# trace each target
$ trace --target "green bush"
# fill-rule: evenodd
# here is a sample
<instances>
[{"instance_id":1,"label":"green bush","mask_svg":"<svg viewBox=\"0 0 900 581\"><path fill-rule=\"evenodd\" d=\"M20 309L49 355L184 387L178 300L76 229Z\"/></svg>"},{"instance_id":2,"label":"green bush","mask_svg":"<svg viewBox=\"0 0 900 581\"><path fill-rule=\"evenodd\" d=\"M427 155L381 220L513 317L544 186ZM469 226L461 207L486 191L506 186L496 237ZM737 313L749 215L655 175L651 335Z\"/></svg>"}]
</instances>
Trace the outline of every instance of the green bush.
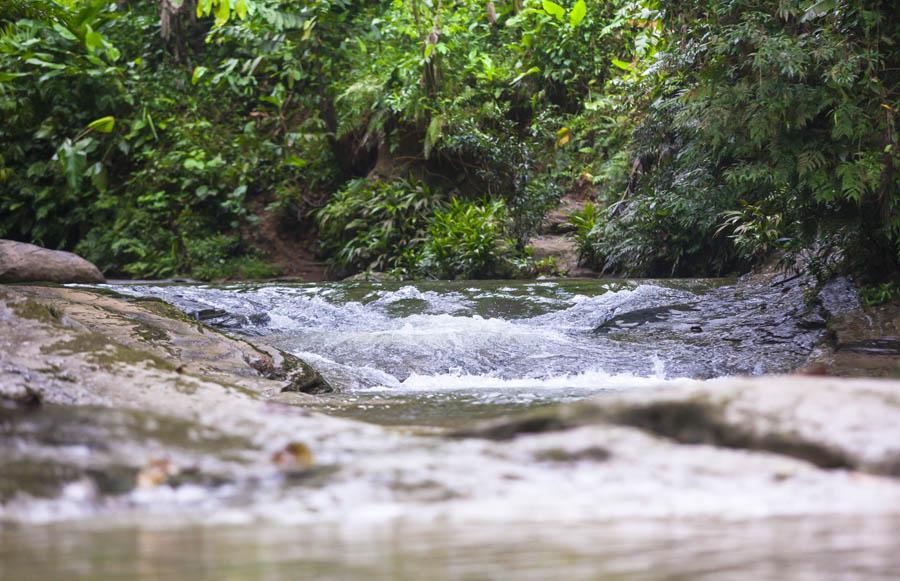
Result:
<instances>
[{"instance_id":1,"label":"green bush","mask_svg":"<svg viewBox=\"0 0 900 581\"><path fill-rule=\"evenodd\" d=\"M333 196L327 205L317 212L316 217L323 251L338 268L352 271L367 270L382 271L394 267L405 250L417 248L423 242L431 215L440 202L439 196L423 183L412 180L399 179L388 182L374 180L358 179L350 182Z\"/></svg>"},{"instance_id":2,"label":"green bush","mask_svg":"<svg viewBox=\"0 0 900 581\"><path fill-rule=\"evenodd\" d=\"M466 201L454 198L445 209L437 210L430 221L427 237L417 260L416 268L425 275L436 278L475 278L502 277L511 271L509 260L515 256L514 242L509 236L510 222L506 205L502 200L485 200L481 202Z\"/></svg>"},{"instance_id":3,"label":"green bush","mask_svg":"<svg viewBox=\"0 0 900 581\"><path fill-rule=\"evenodd\" d=\"M861 298L865 307L872 307L884 304L894 300L900 296L900 284L894 281L890 281L879 285L866 286L861 289Z\"/></svg>"},{"instance_id":4,"label":"green bush","mask_svg":"<svg viewBox=\"0 0 900 581\"><path fill-rule=\"evenodd\" d=\"M684 232L695 242L672 244L672 237L648 237L638 243L667 266L685 262L721 264L730 263L728 244L718 243L717 256L709 260L715 228L710 228L713 216L724 212L740 254L762 258L779 238L799 238L798 243L812 247L831 241L857 241L843 248L846 261L873 272L895 270L900 259L900 194L895 173L898 162L896 115L900 45L879 40L900 35L890 4L879 0L813 2L764 0L724 2L693 0L666 9L662 21L668 33L667 45L647 70L661 74L647 89L651 104L635 135L634 148L642 170L623 218L641 230L640 216L652 201L667 214L646 222L646 226L661 225L675 218L676 236L693 220L692 232ZM855 229L856 236L833 235ZM703 191L702 200L693 200L696 191Z\"/></svg>"},{"instance_id":5,"label":"green bush","mask_svg":"<svg viewBox=\"0 0 900 581\"><path fill-rule=\"evenodd\" d=\"M658 0L475 2L285 0L210 1L200 19L170 2L0 0L0 235L78 251L112 275L170 276L195 270L197 249L216 236L239 237L265 208L295 227L315 212L325 255L342 270L397 269L438 277L503 270L504 259L479 267L476 250L460 262L434 247L426 269L418 267L443 198L485 196L505 204L501 240L514 240L511 262L528 262L526 247L545 214L566 191L589 193L599 204L575 231L581 260L612 272L649 275L710 275L744 269L775 251L803 249L816 255L809 266L829 273L840 256L848 267L882 280L900 264L900 193L897 188L900 31L888 0L691 0L669 4ZM257 260L247 243L227 245L214 261ZM467 225L483 218L461 212L453 217ZM453 238L448 227L432 237Z\"/></svg>"},{"instance_id":6,"label":"green bush","mask_svg":"<svg viewBox=\"0 0 900 581\"><path fill-rule=\"evenodd\" d=\"M601 211L589 200L582 210L573 211L568 218L568 222L572 228L571 236L575 242L578 255L578 263L584 266L593 267L598 266L600 257L596 253L595 240L601 224Z\"/></svg>"},{"instance_id":7,"label":"green bush","mask_svg":"<svg viewBox=\"0 0 900 581\"><path fill-rule=\"evenodd\" d=\"M190 272L193 277L202 280L235 279L260 279L269 278L280 274L279 270L267 264L251 253L244 252L241 246L241 239L237 236L227 236L218 234L201 240L194 241L191 245L188 254Z\"/></svg>"}]
</instances>

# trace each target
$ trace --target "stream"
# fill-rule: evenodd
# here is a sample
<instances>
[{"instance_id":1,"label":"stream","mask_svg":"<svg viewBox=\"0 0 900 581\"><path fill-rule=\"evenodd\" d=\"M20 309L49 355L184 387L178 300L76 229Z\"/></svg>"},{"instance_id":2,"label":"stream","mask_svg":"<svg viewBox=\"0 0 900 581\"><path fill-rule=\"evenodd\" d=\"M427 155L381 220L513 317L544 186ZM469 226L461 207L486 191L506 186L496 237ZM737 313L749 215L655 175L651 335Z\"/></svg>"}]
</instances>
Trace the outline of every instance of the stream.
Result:
<instances>
[{"instance_id":1,"label":"stream","mask_svg":"<svg viewBox=\"0 0 900 581\"><path fill-rule=\"evenodd\" d=\"M60 463L57 476L84 464L86 455L103 465L101 477L71 478L61 491L11 497L0 474L0 496L8 501L0 514L0 580L154 578L187 579L685 579L896 579L900 571L900 511L900 489L893 480L818 469L807 463L770 454L668 443L628 428L594 426L503 442L443 437L486 420L610 394L668 386L693 386L708 379L726 386L730 377L785 373L802 366L826 330L821 311L806 308L801 285L748 283L724 279L671 281L572 280L295 284L113 284L101 286L126 296L158 298L220 330L292 353L314 366L337 391L304 403L296 413L258 416L243 404L219 407L197 418L197 426L169 423L135 412L86 407L75 413L53 407L22 420L0 412L0 425L19 456ZM181 464L198 466L204 476L174 488L128 491L135 465L157 452L162 440L179 442L166 452ZM317 469L285 476L268 465L270 451L289 436L308 442L316 457ZM199 426L221 426L222 434Z\"/></svg>"},{"instance_id":2,"label":"stream","mask_svg":"<svg viewBox=\"0 0 900 581\"><path fill-rule=\"evenodd\" d=\"M726 376L788 372L802 365L824 328L799 316L804 305L798 289L758 285L736 288L733 280L695 280L665 281L482 281L403 283L349 283L309 285L153 286L116 286L115 291L135 296L160 298L208 324L267 343L298 356L317 368L342 395L325 399L322 407L330 412L383 424L455 427L512 411L575 400L607 391L638 388L680 378L705 379Z\"/></svg>"}]
</instances>

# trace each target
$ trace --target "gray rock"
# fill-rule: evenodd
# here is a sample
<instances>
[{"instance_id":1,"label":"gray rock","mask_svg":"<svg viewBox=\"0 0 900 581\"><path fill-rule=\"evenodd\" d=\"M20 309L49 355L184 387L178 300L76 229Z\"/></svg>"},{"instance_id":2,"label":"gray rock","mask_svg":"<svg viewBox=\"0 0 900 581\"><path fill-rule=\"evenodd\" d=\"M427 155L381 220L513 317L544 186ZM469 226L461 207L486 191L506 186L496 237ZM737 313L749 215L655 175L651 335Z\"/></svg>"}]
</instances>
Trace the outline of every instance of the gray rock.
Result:
<instances>
[{"instance_id":1,"label":"gray rock","mask_svg":"<svg viewBox=\"0 0 900 581\"><path fill-rule=\"evenodd\" d=\"M788 376L771 376L763 378L729 378L702 382L688 381L677 387L623 393L539 411L524 417L489 422L479 427L457 433L457 437L478 437L496 440L510 440L520 435L569 430L588 425L613 425L628 426L683 444L761 451L801 459L821 468L843 468L900 478L900 382Z\"/></svg>"},{"instance_id":2,"label":"gray rock","mask_svg":"<svg viewBox=\"0 0 900 581\"><path fill-rule=\"evenodd\" d=\"M73 253L46 249L35 245L7 240L0 240L0 282L45 282L68 283L101 283L106 280L96 266Z\"/></svg>"}]
</instances>

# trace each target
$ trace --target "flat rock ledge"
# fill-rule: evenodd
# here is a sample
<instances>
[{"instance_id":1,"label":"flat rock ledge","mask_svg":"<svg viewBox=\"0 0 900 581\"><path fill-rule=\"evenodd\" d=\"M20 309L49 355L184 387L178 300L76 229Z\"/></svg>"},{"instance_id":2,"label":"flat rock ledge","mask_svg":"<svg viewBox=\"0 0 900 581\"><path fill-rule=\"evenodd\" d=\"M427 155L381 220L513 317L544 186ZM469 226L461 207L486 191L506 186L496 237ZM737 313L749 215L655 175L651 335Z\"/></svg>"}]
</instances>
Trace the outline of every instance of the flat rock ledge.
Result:
<instances>
[{"instance_id":1,"label":"flat rock ledge","mask_svg":"<svg viewBox=\"0 0 900 581\"><path fill-rule=\"evenodd\" d=\"M800 459L822 468L847 469L900 478L900 382L888 380L785 376L759 378L729 378L702 382L686 380L663 388L606 396L481 425L454 435L465 438L512 439L522 434L563 431L590 425L614 425L630 427L683 444L763 451Z\"/></svg>"},{"instance_id":2,"label":"flat rock ledge","mask_svg":"<svg viewBox=\"0 0 900 581\"><path fill-rule=\"evenodd\" d=\"M0 239L0 283L23 282L86 283L101 283L106 280L95 265L73 253L48 249L26 243Z\"/></svg>"},{"instance_id":3,"label":"flat rock ledge","mask_svg":"<svg viewBox=\"0 0 900 581\"><path fill-rule=\"evenodd\" d=\"M206 389L239 391L251 397L284 398L287 392L331 392L331 386L307 363L271 347L259 346L228 336L191 319L173 307L159 300L130 300L85 289L15 285L0 288L0 399L30 406L40 403L114 405L121 403L130 406L137 397L147 397L147 409L180 405L203 408Z\"/></svg>"}]
</instances>

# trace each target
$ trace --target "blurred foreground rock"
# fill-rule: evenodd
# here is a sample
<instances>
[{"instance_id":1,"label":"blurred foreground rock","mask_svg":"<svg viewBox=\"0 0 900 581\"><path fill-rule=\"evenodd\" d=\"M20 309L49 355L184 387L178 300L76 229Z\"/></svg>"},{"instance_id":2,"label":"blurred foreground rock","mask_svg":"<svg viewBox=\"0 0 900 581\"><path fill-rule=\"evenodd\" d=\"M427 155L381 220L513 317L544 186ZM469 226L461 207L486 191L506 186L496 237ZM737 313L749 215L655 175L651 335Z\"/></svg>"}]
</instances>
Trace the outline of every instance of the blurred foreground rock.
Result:
<instances>
[{"instance_id":1,"label":"blurred foreground rock","mask_svg":"<svg viewBox=\"0 0 900 581\"><path fill-rule=\"evenodd\" d=\"M677 443L763 451L804 460L822 468L842 468L900 477L900 384L894 381L786 376L770 376L759 378L727 378L702 382L685 382L684 386L624 393L544 410L519 418L486 423L474 429L458 432L459 437L484 437L492 439L510 439L522 434L569 430L577 427L600 424L630 426Z\"/></svg>"}]
</instances>

